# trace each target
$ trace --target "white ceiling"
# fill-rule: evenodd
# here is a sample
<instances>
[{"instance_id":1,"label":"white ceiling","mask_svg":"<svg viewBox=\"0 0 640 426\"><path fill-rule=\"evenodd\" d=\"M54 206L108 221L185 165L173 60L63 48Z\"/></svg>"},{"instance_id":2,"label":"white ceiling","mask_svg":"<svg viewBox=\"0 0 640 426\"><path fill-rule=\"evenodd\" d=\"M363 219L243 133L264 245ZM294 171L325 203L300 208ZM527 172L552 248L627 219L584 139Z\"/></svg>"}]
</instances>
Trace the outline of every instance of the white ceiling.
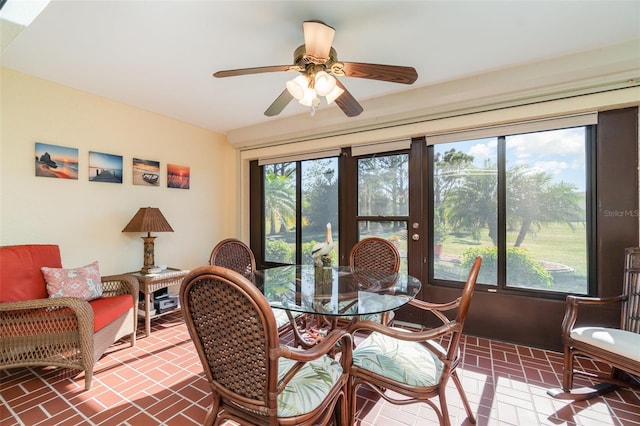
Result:
<instances>
[{"instance_id":1,"label":"white ceiling","mask_svg":"<svg viewBox=\"0 0 640 426\"><path fill-rule=\"evenodd\" d=\"M302 21L319 19L337 29L333 44L339 60L412 66L417 70L419 78L412 86L346 77L340 79L358 101L524 64L537 62L640 38L640 0L615 1L267 1L53 0L31 25L3 42L2 66L223 133L276 119L263 116L263 112L282 91L285 83L294 74L283 72L216 79L211 74L220 70L292 63L294 49L303 43ZM306 111L304 107L292 101L279 117L301 114ZM7 21L0 21L6 39Z\"/></svg>"}]
</instances>

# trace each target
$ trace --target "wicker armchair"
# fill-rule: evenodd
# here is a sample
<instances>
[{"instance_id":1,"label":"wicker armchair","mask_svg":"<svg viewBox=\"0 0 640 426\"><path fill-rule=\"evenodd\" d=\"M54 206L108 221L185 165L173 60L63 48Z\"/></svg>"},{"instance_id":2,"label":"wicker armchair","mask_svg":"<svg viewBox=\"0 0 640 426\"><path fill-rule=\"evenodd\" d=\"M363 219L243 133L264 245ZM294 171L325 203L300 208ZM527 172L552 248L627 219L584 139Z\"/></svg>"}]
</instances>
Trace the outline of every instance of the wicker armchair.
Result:
<instances>
[{"instance_id":1,"label":"wicker armchair","mask_svg":"<svg viewBox=\"0 0 640 426\"><path fill-rule=\"evenodd\" d=\"M482 259L476 257L469 274L461 296L451 302L440 304L430 303L414 299L409 304L432 313L444 323L435 329L414 332L388 327L372 321L358 321L351 327L352 332L364 330L371 333L354 349L351 373L351 420L355 420L357 391L360 386L365 385L393 404L404 404L425 402L435 410L441 425L450 425L446 397L446 388L449 377L453 380L462 400L470 422L475 424L475 419L459 378L456 369L460 361L459 344ZM457 313L453 320L448 319L442 312L457 308ZM439 397L440 409L430 398ZM396 393L387 394L384 390L390 390Z\"/></svg>"},{"instance_id":2,"label":"wicker armchair","mask_svg":"<svg viewBox=\"0 0 640 426\"><path fill-rule=\"evenodd\" d=\"M42 266L61 268L60 252L57 245L0 246L0 369L20 367L45 366L54 366L85 371L85 390L91 389L94 365L110 345L129 335L130 345L134 347L137 318L138 283L136 279L128 276L102 276L103 296L90 301L72 297L48 298L45 281L40 270Z\"/></svg>"},{"instance_id":3,"label":"wicker armchair","mask_svg":"<svg viewBox=\"0 0 640 426\"><path fill-rule=\"evenodd\" d=\"M220 424L227 420L253 425L315 425L328 423L337 411L340 424L348 424L348 375L351 362L351 336L343 330L335 330L314 348L306 351L280 345L274 315L264 295L245 277L229 269L215 266L203 266L194 270L183 280L180 292L181 304L186 324L212 390L213 400L204 421L205 425ZM336 348L339 352L339 362L325 355Z\"/></svg>"},{"instance_id":4,"label":"wicker armchair","mask_svg":"<svg viewBox=\"0 0 640 426\"><path fill-rule=\"evenodd\" d=\"M249 246L234 237L220 241L213 249L210 256L209 264L215 266L221 266L239 273L249 280L255 283L256 265L255 257ZM303 315L298 312L292 312L288 313L283 309L273 308L280 336L284 334L292 329L292 322L300 322L304 321Z\"/></svg>"},{"instance_id":5,"label":"wicker armchair","mask_svg":"<svg viewBox=\"0 0 640 426\"><path fill-rule=\"evenodd\" d=\"M567 304L562 326L562 333L564 345L564 360L562 389L551 389L547 393L556 399L585 400L611 391L621 386L640 385L640 247L626 248L625 259L623 293L617 297L602 298L567 296ZM591 307L600 309L620 305L621 319L619 328L596 326L577 326L579 307ZM587 357L608 364L611 368L609 372L588 372L578 368L575 361L575 357ZM595 385L575 389L573 383L575 375L585 376L600 382Z\"/></svg>"}]
</instances>

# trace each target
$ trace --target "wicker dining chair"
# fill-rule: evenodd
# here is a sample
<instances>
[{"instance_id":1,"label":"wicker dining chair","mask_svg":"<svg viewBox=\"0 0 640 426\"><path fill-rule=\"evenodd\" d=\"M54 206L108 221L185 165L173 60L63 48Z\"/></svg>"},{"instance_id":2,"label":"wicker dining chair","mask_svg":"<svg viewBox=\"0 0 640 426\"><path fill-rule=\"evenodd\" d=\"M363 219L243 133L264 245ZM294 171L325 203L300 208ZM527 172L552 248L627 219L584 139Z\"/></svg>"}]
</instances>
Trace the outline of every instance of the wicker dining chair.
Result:
<instances>
[{"instance_id":1,"label":"wicker dining chair","mask_svg":"<svg viewBox=\"0 0 640 426\"><path fill-rule=\"evenodd\" d=\"M348 377L351 360L352 337L344 330L335 330L313 348L307 351L280 345L274 315L265 297L254 284L241 275L229 269L215 266L202 266L194 270L184 278L180 291L181 304L186 324L211 388L213 399L204 421L205 425L220 424L227 420L249 425L309 425L326 424L332 420L337 424L348 425ZM337 351L336 360L327 355L330 351Z\"/></svg>"},{"instance_id":2,"label":"wicker dining chair","mask_svg":"<svg viewBox=\"0 0 640 426\"><path fill-rule=\"evenodd\" d=\"M242 241L234 238L229 238L221 241L214 247L210 255L209 264L215 266L221 266L239 273L249 280L255 283L256 265L255 257L249 246ZM298 323L303 323L305 320L300 312L290 312L291 320L285 309L273 308L280 336L292 330L292 320Z\"/></svg>"},{"instance_id":3,"label":"wicker dining chair","mask_svg":"<svg viewBox=\"0 0 640 426\"><path fill-rule=\"evenodd\" d=\"M349 259L351 267L355 269L366 269L369 277L375 271L379 271L383 277L391 273L398 273L400 265L400 255L397 248L391 241L377 237L371 237L361 240L355 244L350 253ZM393 321L393 312L383 312L385 313L371 315L360 319L374 320L383 324L388 325Z\"/></svg>"},{"instance_id":4,"label":"wicker dining chair","mask_svg":"<svg viewBox=\"0 0 640 426\"><path fill-rule=\"evenodd\" d=\"M461 296L447 303L436 304L415 299L409 302L412 306L433 313L443 324L435 328L416 331L388 327L373 321L358 321L350 328L353 333L364 330L370 333L353 351L353 363L351 369L351 410L350 419L355 420L356 409L357 389L364 384L392 404L404 404L425 402L435 410L441 425L450 425L446 396L446 389L449 378L453 380L462 400L470 422L475 424L475 419L468 400L456 371L461 359L459 344L482 259L479 255L474 260ZM450 319L442 312L458 308L455 318ZM439 396L439 407L430 399ZM395 392L390 394L386 390Z\"/></svg>"},{"instance_id":5,"label":"wicker dining chair","mask_svg":"<svg viewBox=\"0 0 640 426\"><path fill-rule=\"evenodd\" d=\"M353 246L349 256L350 266L356 268L366 269L371 271L378 270L384 273L391 272L398 272L400 264L400 256L398 251L393 243L385 239L377 237L371 237L361 240Z\"/></svg>"},{"instance_id":6,"label":"wicker dining chair","mask_svg":"<svg viewBox=\"0 0 640 426\"><path fill-rule=\"evenodd\" d=\"M236 271L251 281L253 281L256 268L256 261L252 251L243 241L233 238L229 238L221 241L214 247L210 255L209 265L220 266Z\"/></svg>"}]
</instances>

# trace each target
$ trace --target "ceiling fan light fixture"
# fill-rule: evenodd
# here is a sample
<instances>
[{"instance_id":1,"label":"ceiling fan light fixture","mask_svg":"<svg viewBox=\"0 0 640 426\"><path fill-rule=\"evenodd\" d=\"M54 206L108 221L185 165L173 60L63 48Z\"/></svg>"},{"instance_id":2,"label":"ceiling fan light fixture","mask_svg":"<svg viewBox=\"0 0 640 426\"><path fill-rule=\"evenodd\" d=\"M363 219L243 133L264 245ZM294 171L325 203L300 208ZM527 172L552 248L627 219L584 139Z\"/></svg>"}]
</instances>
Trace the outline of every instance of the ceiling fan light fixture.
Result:
<instances>
[{"instance_id":1,"label":"ceiling fan light fixture","mask_svg":"<svg viewBox=\"0 0 640 426\"><path fill-rule=\"evenodd\" d=\"M332 91L328 94L326 96L327 104L330 104L335 101L338 97L344 93L343 89L336 85Z\"/></svg>"},{"instance_id":2,"label":"ceiling fan light fixture","mask_svg":"<svg viewBox=\"0 0 640 426\"><path fill-rule=\"evenodd\" d=\"M319 99L314 89L308 88L307 87L304 91L304 95L300 100L299 98L299 103L305 106L314 108L318 106L319 104Z\"/></svg>"},{"instance_id":3,"label":"ceiling fan light fixture","mask_svg":"<svg viewBox=\"0 0 640 426\"><path fill-rule=\"evenodd\" d=\"M311 90L308 87L308 80L304 75L300 75L295 78L286 82L286 87L288 91L295 99L299 100L303 99L307 90Z\"/></svg>"},{"instance_id":4,"label":"ceiling fan light fixture","mask_svg":"<svg viewBox=\"0 0 640 426\"><path fill-rule=\"evenodd\" d=\"M336 86L336 81L334 77L324 71L320 71L315 74L315 78L314 87L316 91L319 96L326 96L334 90Z\"/></svg>"},{"instance_id":5,"label":"ceiling fan light fixture","mask_svg":"<svg viewBox=\"0 0 640 426\"><path fill-rule=\"evenodd\" d=\"M354 97L336 77L352 77L406 84L412 84L419 78L414 67L356 62L338 62L338 54L332 46L335 33L335 29L318 20L303 21L304 44L298 46L294 51L292 65L276 65L217 71L212 75L216 78L281 71L298 72L303 75L287 82L286 87L267 109L264 114L269 117L277 116L295 98L300 104L310 106L312 115L319 105L322 97L326 98L328 104L335 102L347 117L357 117L364 109ZM310 94L305 94L306 89L310 90ZM7 0L0 0L1 5Z\"/></svg>"}]
</instances>

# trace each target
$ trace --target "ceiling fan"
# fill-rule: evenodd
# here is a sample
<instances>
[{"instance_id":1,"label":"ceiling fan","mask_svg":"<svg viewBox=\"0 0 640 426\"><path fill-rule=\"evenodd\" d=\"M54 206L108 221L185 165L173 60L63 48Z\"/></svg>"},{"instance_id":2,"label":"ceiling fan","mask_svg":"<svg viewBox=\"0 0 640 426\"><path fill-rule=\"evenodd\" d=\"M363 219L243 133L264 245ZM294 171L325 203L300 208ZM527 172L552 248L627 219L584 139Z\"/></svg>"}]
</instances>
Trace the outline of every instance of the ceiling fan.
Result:
<instances>
[{"instance_id":1,"label":"ceiling fan","mask_svg":"<svg viewBox=\"0 0 640 426\"><path fill-rule=\"evenodd\" d=\"M294 98L303 105L310 107L312 115L320 103L320 97L325 97L328 104L334 101L348 117L355 117L364 109L335 76L343 76L385 81L406 84L412 84L417 78L417 73L414 67L338 61L336 51L332 46L335 30L321 21L304 21L303 28L305 44L298 47L294 52L294 60L292 65L279 65L219 71L212 75L216 78L281 71L298 71L300 75L286 83L286 88L267 109L264 114L268 116L278 115Z\"/></svg>"}]
</instances>

